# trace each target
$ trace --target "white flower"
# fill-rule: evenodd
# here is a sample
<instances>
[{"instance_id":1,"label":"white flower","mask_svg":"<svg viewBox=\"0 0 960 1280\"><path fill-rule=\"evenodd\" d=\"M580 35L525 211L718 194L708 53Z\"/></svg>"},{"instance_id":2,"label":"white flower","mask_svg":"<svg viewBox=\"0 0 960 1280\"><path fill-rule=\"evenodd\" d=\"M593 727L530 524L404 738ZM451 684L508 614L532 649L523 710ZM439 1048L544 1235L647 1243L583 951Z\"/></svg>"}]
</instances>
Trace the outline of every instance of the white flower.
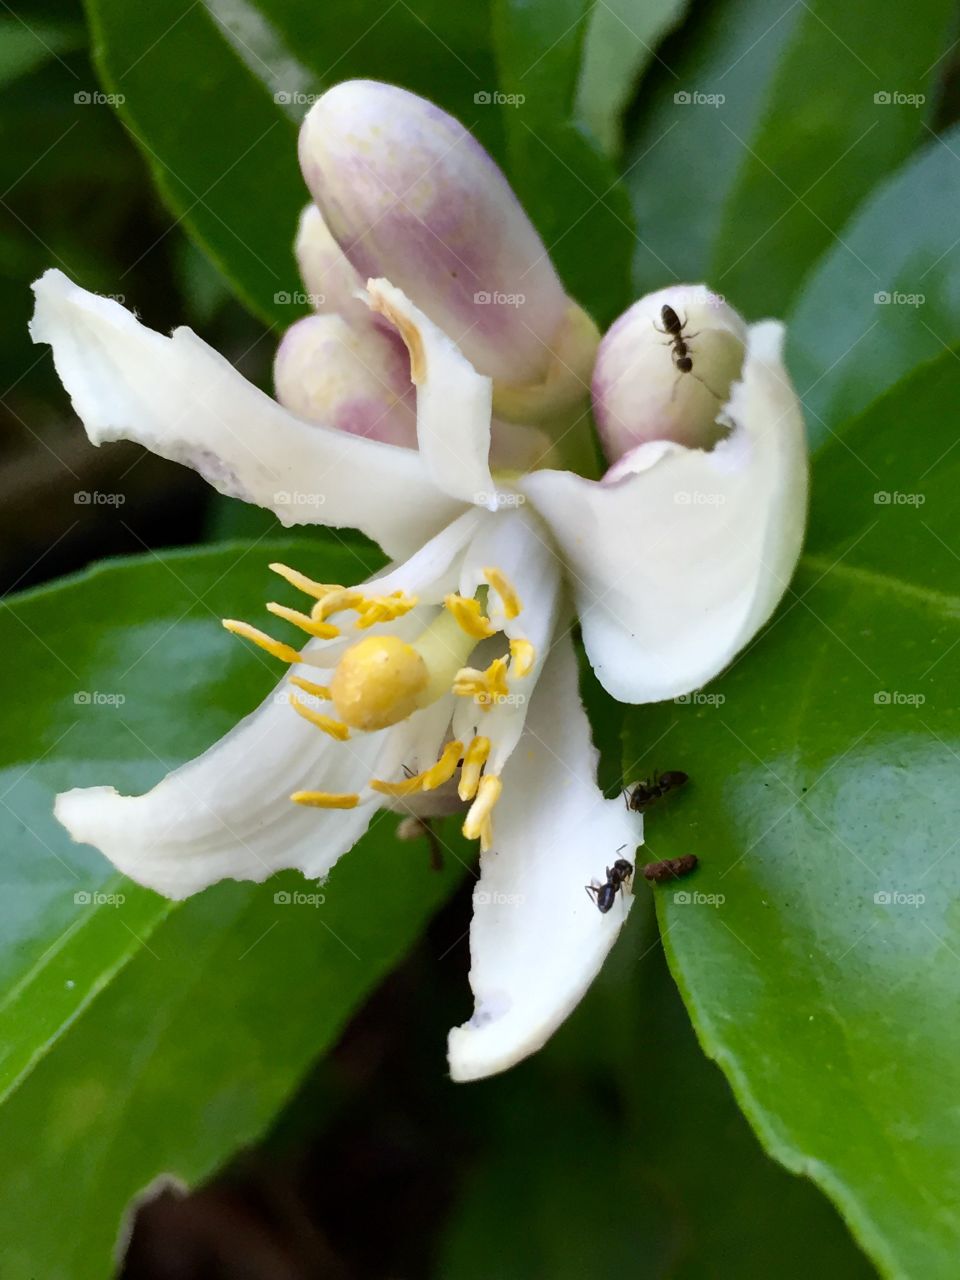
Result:
<instances>
[{"instance_id":1,"label":"white flower","mask_svg":"<svg viewBox=\"0 0 960 1280\"><path fill-rule=\"evenodd\" d=\"M316 424L260 393L188 329L166 337L145 328L128 311L50 271L37 284L33 338L51 344L58 372L93 443L126 438L196 468L219 490L274 510L282 522L359 527L396 559L384 573L359 586L315 582L287 566L273 566L306 594L309 609L268 608L312 637L301 652L242 622L225 624L289 664L280 688L220 742L140 797L123 797L110 787L80 788L57 797L56 814L76 840L97 846L127 875L175 899L225 877L259 880L286 866L320 878L362 834L380 805L420 814L464 811L464 833L482 845L471 938L474 1016L450 1034L450 1068L455 1080L481 1077L508 1067L543 1044L587 990L626 917L629 890L604 914L583 890L641 841L640 818L596 787L596 756L577 690L577 667L569 631L575 607L589 658L606 689L625 701L650 701L690 691L717 674L770 614L790 578L802 537L806 469L801 417L781 362L779 325L743 329L743 363L722 414L723 437L708 450L657 439L631 448L601 482L555 469L505 470L490 442L499 429L508 455L511 429L495 422L498 387L513 408L530 405L544 429L569 410L572 392L550 373L567 337L546 345L536 368L526 347L516 382L502 381L509 354L488 331L476 345L477 369L435 319L453 323L439 283L427 281L421 307L384 279L369 279L365 295L373 321L341 290L338 317L357 335L370 323L374 344L405 342L415 391L416 449ZM500 254L522 212L501 200ZM672 349L652 327L665 379L677 376ZM570 304L543 307L536 304L569 335ZM466 167L482 164L490 187L489 160L471 151ZM540 433L517 427L526 454ZM307 119L304 148L316 143L316 120ZM316 402L337 401L342 391L319 391ZM330 378L352 379L333 359ZM530 254L525 221L516 241ZM684 499L692 493L713 494L710 503ZM403 253L398 231L388 257Z\"/></svg>"}]
</instances>

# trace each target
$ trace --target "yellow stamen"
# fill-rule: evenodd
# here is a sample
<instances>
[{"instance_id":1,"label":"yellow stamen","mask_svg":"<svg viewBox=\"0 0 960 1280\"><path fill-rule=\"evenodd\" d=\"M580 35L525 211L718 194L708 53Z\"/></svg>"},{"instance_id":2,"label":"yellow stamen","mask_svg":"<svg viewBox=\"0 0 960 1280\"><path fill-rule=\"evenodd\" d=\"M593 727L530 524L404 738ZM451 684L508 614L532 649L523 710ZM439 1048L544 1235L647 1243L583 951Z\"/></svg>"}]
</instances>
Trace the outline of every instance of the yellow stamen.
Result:
<instances>
[{"instance_id":1,"label":"yellow stamen","mask_svg":"<svg viewBox=\"0 0 960 1280\"><path fill-rule=\"evenodd\" d=\"M448 594L444 600L445 606L454 617L464 632L471 637L480 640L496 634L496 628L485 615L478 600L455 594Z\"/></svg>"},{"instance_id":2,"label":"yellow stamen","mask_svg":"<svg viewBox=\"0 0 960 1280\"><path fill-rule=\"evenodd\" d=\"M515 589L512 584L503 572L495 567L484 567L483 574L485 579L501 598L506 619L512 619L518 616L522 609L522 603Z\"/></svg>"},{"instance_id":3,"label":"yellow stamen","mask_svg":"<svg viewBox=\"0 0 960 1280\"><path fill-rule=\"evenodd\" d=\"M362 593L354 588L335 587L316 602L311 611L311 617L317 620L324 620L333 613L353 609L363 598Z\"/></svg>"},{"instance_id":4,"label":"yellow stamen","mask_svg":"<svg viewBox=\"0 0 960 1280\"><path fill-rule=\"evenodd\" d=\"M222 624L228 631L251 641L275 657L282 661L293 664L299 664L302 660L301 654L291 646L276 640L265 633L245 622L231 619L223 619Z\"/></svg>"},{"instance_id":5,"label":"yellow stamen","mask_svg":"<svg viewBox=\"0 0 960 1280\"><path fill-rule=\"evenodd\" d=\"M339 628L331 624L314 620L309 616L291 608L279 604L275 602L270 602L265 606L269 612L293 624L312 636L323 639L331 639L337 637L340 633Z\"/></svg>"},{"instance_id":6,"label":"yellow stamen","mask_svg":"<svg viewBox=\"0 0 960 1280\"><path fill-rule=\"evenodd\" d=\"M349 729L347 725L329 716L316 711L293 696L290 701L290 705L305 719L313 725L337 740L344 741L349 738Z\"/></svg>"},{"instance_id":7,"label":"yellow stamen","mask_svg":"<svg viewBox=\"0 0 960 1280\"><path fill-rule=\"evenodd\" d=\"M329 809L353 809L359 804L360 798L358 794L344 793L329 793L317 791L298 791L291 794L290 798L293 802L307 806Z\"/></svg>"},{"instance_id":8,"label":"yellow stamen","mask_svg":"<svg viewBox=\"0 0 960 1280\"><path fill-rule=\"evenodd\" d=\"M490 823L490 817L502 791L502 782L497 775L484 775L480 782L477 794L467 814L462 830L464 836L468 839L486 838L488 845L492 837L492 827Z\"/></svg>"},{"instance_id":9,"label":"yellow stamen","mask_svg":"<svg viewBox=\"0 0 960 1280\"><path fill-rule=\"evenodd\" d=\"M493 843L493 830L492 819L488 816L484 821L481 827L479 836L481 852L484 853L489 852Z\"/></svg>"},{"instance_id":10,"label":"yellow stamen","mask_svg":"<svg viewBox=\"0 0 960 1280\"><path fill-rule=\"evenodd\" d=\"M464 757L458 791L459 798L463 801L472 800L476 794L480 779L481 771L490 753L491 743L487 737L477 736L471 740Z\"/></svg>"},{"instance_id":11,"label":"yellow stamen","mask_svg":"<svg viewBox=\"0 0 960 1280\"><path fill-rule=\"evenodd\" d=\"M379 596L365 597L356 606L359 615L356 625L356 629L364 629L381 622L391 621L403 616L417 605L419 599L414 596L407 596L400 590L388 596Z\"/></svg>"},{"instance_id":12,"label":"yellow stamen","mask_svg":"<svg viewBox=\"0 0 960 1280\"><path fill-rule=\"evenodd\" d=\"M328 687L319 684L299 676L291 676L290 683L298 687L306 692L324 700L330 700L331 695Z\"/></svg>"},{"instance_id":13,"label":"yellow stamen","mask_svg":"<svg viewBox=\"0 0 960 1280\"><path fill-rule=\"evenodd\" d=\"M531 642L522 638L515 638L510 640L511 664L510 668L511 674L519 678L524 677L530 673L536 660L536 650Z\"/></svg>"},{"instance_id":14,"label":"yellow stamen","mask_svg":"<svg viewBox=\"0 0 960 1280\"><path fill-rule=\"evenodd\" d=\"M342 591L342 587L336 584L323 584L317 582L296 570L281 563L272 563L268 567L282 577L293 586L308 595L312 596L318 600L335 591Z\"/></svg>"},{"instance_id":15,"label":"yellow stamen","mask_svg":"<svg viewBox=\"0 0 960 1280\"><path fill-rule=\"evenodd\" d=\"M497 701L504 699L509 695L509 686L507 682L507 674L508 661L506 657L500 657L493 660L485 671L466 667L457 672L451 691L458 696L473 697L476 703L487 710Z\"/></svg>"},{"instance_id":16,"label":"yellow stamen","mask_svg":"<svg viewBox=\"0 0 960 1280\"><path fill-rule=\"evenodd\" d=\"M436 763L421 773L393 783L373 778L370 783L371 789L390 796L404 796L413 794L419 791L431 791L446 783L453 775L463 754L463 743L454 739L446 745Z\"/></svg>"}]
</instances>

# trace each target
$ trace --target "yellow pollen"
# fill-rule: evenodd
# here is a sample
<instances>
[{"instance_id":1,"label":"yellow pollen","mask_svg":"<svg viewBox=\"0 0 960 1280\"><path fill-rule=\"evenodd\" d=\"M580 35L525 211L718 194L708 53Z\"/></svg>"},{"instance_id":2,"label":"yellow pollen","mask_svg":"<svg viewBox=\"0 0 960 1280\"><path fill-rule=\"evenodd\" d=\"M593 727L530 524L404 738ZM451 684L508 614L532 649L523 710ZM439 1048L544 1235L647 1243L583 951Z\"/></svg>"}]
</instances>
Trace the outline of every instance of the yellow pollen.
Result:
<instances>
[{"instance_id":1,"label":"yellow pollen","mask_svg":"<svg viewBox=\"0 0 960 1280\"><path fill-rule=\"evenodd\" d=\"M503 604L504 613L507 619L512 619L518 616L522 609L522 603L513 585L502 571L494 567L484 567L483 575L487 582L499 595Z\"/></svg>"},{"instance_id":2,"label":"yellow pollen","mask_svg":"<svg viewBox=\"0 0 960 1280\"><path fill-rule=\"evenodd\" d=\"M291 676L290 683L310 694L324 700L330 700L330 692L327 687L314 682L299 676Z\"/></svg>"},{"instance_id":3,"label":"yellow pollen","mask_svg":"<svg viewBox=\"0 0 960 1280\"><path fill-rule=\"evenodd\" d=\"M445 606L455 619L463 631L472 638L479 639L487 638L495 634L497 629L485 615L479 602L474 598L464 597L458 594L448 594L444 600Z\"/></svg>"},{"instance_id":4,"label":"yellow pollen","mask_svg":"<svg viewBox=\"0 0 960 1280\"><path fill-rule=\"evenodd\" d=\"M331 624L314 620L309 616L291 608L279 604L275 602L270 602L265 606L269 612L293 624L312 636L323 639L331 639L337 637L340 633L339 628Z\"/></svg>"},{"instance_id":5,"label":"yellow pollen","mask_svg":"<svg viewBox=\"0 0 960 1280\"><path fill-rule=\"evenodd\" d=\"M515 638L510 640L510 646L511 661L510 668L511 674L519 678L524 677L530 673L536 660L536 650L531 642L522 638Z\"/></svg>"},{"instance_id":6,"label":"yellow pollen","mask_svg":"<svg viewBox=\"0 0 960 1280\"><path fill-rule=\"evenodd\" d=\"M476 794L480 779L481 771L490 753L491 743L488 738L481 736L476 736L471 741L464 756L458 788L459 798L463 801L472 800Z\"/></svg>"},{"instance_id":7,"label":"yellow pollen","mask_svg":"<svg viewBox=\"0 0 960 1280\"><path fill-rule=\"evenodd\" d=\"M362 593L355 588L335 587L316 602L311 611L311 616L316 620L324 620L333 613L355 608L358 603L363 600Z\"/></svg>"},{"instance_id":8,"label":"yellow pollen","mask_svg":"<svg viewBox=\"0 0 960 1280\"><path fill-rule=\"evenodd\" d=\"M359 804L360 797L357 793L330 793L318 791L298 791L291 794L290 799L294 802L302 805L326 809L353 809Z\"/></svg>"},{"instance_id":9,"label":"yellow pollen","mask_svg":"<svg viewBox=\"0 0 960 1280\"><path fill-rule=\"evenodd\" d=\"M347 725L331 717L318 712L296 698L291 698L290 703L301 717L330 736L340 741L346 741L349 736L349 729Z\"/></svg>"},{"instance_id":10,"label":"yellow pollen","mask_svg":"<svg viewBox=\"0 0 960 1280\"><path fill-rule=\"evenodd\" d=\"M485 671L466 667L457 672L451 689L456 696L473 697L476 703L487 711L497 701L504 699L509 695L509 686L507 682L507 674L508 661L506 657L500 657L493 660Z\"/></svg>"},{"instance_id":11,"label":"yellow pollen","mask_svg":"<svg viewBox=\"0 0 960 1280\"><path fill-rule=\"evenodd\" d=\"M278 574L293 586L304 593L317 599L321 599L332 592L343 590L341 586L334 584L324 584L316 582L300 572L281 563L273 563L268 566L272 571Z\"/></svg>"},{"instance_id":12,"label":"yellow pollen","mask_svg":"<svg viewBox=\"0 0 960 1280\"><path fill-rule=\"evenodd\" d=\"M462 828L463 835L468 839L480 839L485 840L488 848L492 838L491 814L500 796L502 789L501 779L495 775L484 775L480 782L476 797L471 805Z\"/></svg>"},{"instance_id":13,"label":"yellow pollen","mask_svg":"<svg viewBox=\"0 0 960 1280\"><path fill-rule=\"evenodd\" d=\"M436 763L421 773L394 783L371 779L370 788L390 796L405 796L420 791L431 791L446 783L453 775L463 754L463 743L454 739L447 744Z\"/></svg>"},{"instance_id":14,"label":"yellow pollen","mask_svg":"<svg viewBox=\"0 0 960 1280\"><path fill-rule=\"evenodd\" d=\"M301 654L291 646L273 639L265 633L245 622L231 619L223 619L222 624L228 631L251 641L275 657L282 661L293 664L299 664L302 660Z\"/></svg>"},{"instance_id":15,"label":"yellow pollen","mask_svg":"<svg viewBox=\"0 0 960 1280\"><path fill-rule=\"evenodd\" d=\"M417 605L418 597L408 596L402 591L397 591L388 596L365 597L355 606L359 615L356 625L356 629L365 629L378 623L394 620L405 615Z\"/></svg>"},{"instance_id":16,"label":"yellow pollen","mask_svg":"<svg viewBox=\"0 0 960 1280\"><path fill-rule=\"evenodd\" d=\"M351 646L342 656L330 684L330 695L340 720L352 728L370 732L391 726L405 719L422 705L431 679L427 664L414 647L395 636L367 637Z\"/></svg>"}]
</instances>

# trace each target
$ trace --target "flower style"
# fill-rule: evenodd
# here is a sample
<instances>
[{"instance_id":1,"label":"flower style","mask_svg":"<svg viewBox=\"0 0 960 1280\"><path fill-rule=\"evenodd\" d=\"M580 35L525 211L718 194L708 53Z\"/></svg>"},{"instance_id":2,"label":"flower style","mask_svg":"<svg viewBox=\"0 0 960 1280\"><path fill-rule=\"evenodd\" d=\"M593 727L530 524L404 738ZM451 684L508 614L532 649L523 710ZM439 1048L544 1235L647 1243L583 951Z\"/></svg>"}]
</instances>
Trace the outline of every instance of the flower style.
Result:
<instances>
[{"instance_id":1,"label":"flower style","mask_svg":"<svg viewBox=\"0 0 960 1280\"><path fill-rule=\"evenodd\" d=\"M576 613L596 676L615 698L639 703L695 690L725 667L773 611L798 558L805 511L806 465L801 414L781 362L781 328L770 321L750 328L702 289L679 285L635 304L600 343L589 319L565 295L542 243L494 163L452 118L398 88L358 81L331 89L311 110L301 132L301 162L314 201L302 218L296 246L305 282L319 309L287 332L276 360L277 402L252 386L189 329L158 335L115 302L87 293L53 270L37 281L33 338L52 345L56 367L93 444L125 437L197 469L219 491L272 509L282 522L356 527L381 544L394 563L365 584L321 583L286 565L271 566L305 595L303 611L268 603L268 611L309 636L301 650L240 620L224 624L288 665L279 689L217 744L138 798L97 786L59 795L55 812L76 840L98 846L123 873L175 899L227 877L260 880L283 867L321 878L360 837L380 806L421 816L462 811L464 834L482 848L471 932L473 1018L449 1034L450 1073L462 1081L501 1071L541 1046L582 997L616 938L632 897L602 915L583 888L641 839L641 818L601 794L569 630ZM556 466L583 417L591 369L597 424L611 468L599 481ZM684 371L664 307L681 317L694 368Z\"/></svg>"}]
</instances>

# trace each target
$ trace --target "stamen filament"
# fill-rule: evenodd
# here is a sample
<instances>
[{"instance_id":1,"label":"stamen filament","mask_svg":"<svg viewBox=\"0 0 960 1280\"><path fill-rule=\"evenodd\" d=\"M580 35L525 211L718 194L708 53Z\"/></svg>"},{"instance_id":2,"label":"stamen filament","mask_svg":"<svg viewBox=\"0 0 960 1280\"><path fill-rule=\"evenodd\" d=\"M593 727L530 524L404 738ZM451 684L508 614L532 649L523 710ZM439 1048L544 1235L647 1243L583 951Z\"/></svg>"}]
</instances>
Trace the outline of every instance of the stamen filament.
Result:
<instances>
[{"instance_id":1,"label":"stamen filament","mask_svg":"<svg viewBox=\"0 0 960 1280\"><path fill-rule=\"evenodd\" d=\"M281 576L290 584L304 593L319 600L334 591L344 590L337 584L323 584L317 582L296 570L277 562L269 565L270 569Z\"/></svg>"},{"instance_id":2,"label":"stamen filament","mask_svg":"<svg viewBox=\"0 0 960 1280\"><path fill-rule=\"evenodd\" d=\"M507 682L507 674L508 661L506 657L500 657L493 660L485 671L481 671L475 668L465 667L460 669L454 678L452 691L456 696L473 697L477 704L487 710L497 701L508 698L509 686Z\"/></svg>"},{"instance_id":3,"label":"stamen filament","mask_svg":"<svg viewBox=\"0 0 960 1280\"><path fill-rule=\"evenodd\" d=\"M463 742L454 740L446 744L436 763L423 772L397 782L388 782L378 779L372 779L369 784L371 789L390 796L404 796L413 794L419 791L431 791L446 783L453 775L463 754Z\"/></svg>"},{"instance_id":4,"label":"stamen filament","mask_svg":"<svg viewBox=\"0 0 960 1280\"><path fill-rule=\"evenodd\" d=\"M290 700L290 705L306 720L330 736L340 741L346 741L349 737L349 727L342 722L322 713L318 712L293 696Z\"/></svg>"},{"instance_id":5,"label":"stamen filament","mask_svg":"<svg viewBox=\"0 0 960 1280\"><path fill-rule=\"evenodd\" d=\"M518 616L523 607L521 600L513 585L502 571L495 567L485 567L482 572L487 582L499 595L503 604L504 613L507 619L512 619Z\"/></svg>"},{"instance_id":6,"label":"stamen filament","mask_svg":"<svg viewBox=\"0 0 960 1280\"><path fill-rule=\"evenodd\" d=\"M444 604L466 634L475 639L484 639L496 634L496 628L484 613L478 600L453 593L445 597Z\"/></svg>"},{"instance_id":7,"label":"stamen filament","mask_svg":"<svg viewBox=\"0 0 960 1280\"><path fill-rule=\"evenodd\" d=\"M509 645L511 657L511 663L510 668L511 674L519 678L527 676L533 668L536 660L536 650L532 643L528 640L519 637L510 640Z\"/></svg>"},{"instance_id":8,"label":"stamen filament","mask_svg":"<svg viewBox=\"0 0 960 1280\"><path fill-rule=\"evenodd\" d=\"M292 664L299 664L303 659L300 653L290 645L276 640L265 633L245 622L232 619L224 619L221 624L230 632L253 642L279 660Z\"/></svg>"},{"instance_id":9,"label":"stamen filament","mask_svg":"<svg viewBox=\"0 0 960 1280\"><path fill-rule=\"evenodd\" d=\"M287 621L298 627L310 635L322 639L332 639L340 635L339 628L331 624L315 620L305 614L274 602L268 602L266 608L270 613Z\"/></svg>"},{"instance_id":10,"label":"stamen filament","mask_svg":"<svg viewBox=\"0 0 960 1280\"><path fill-rule=\"evenodd\" d=\"M331 695L329 688L299 676L291 676L290 683L298 687L306 692L324 700L330 700Z\"/></svg>"},{"instance_id":11,"label":"stamen filament","mask_svg":"<svg viewBox=\"0 0 960 1280\"><path fill-rule=\"evenodd\" d=\"M492 827L490 823L491 814L500 796L502 789L501 779L495 775L484 775L480 782L476 796L468 812L462 828L463 835L468 839L475 839L485 837L488 843L492 840Z\"/></svg>"},{"instance_id":12,"label":"stamen filament","mask_svg":"<svg viewBox=\"0 0 960 1280\"><path fill-rule=\"evenodd\" d=\"M476 736L471 740L464 757L458 789L459 798L463 801L472 800L476 795L482 769L490 753L491 747L490 739L482 736Z\"/></svg>"},{"instance_id":13,"label":"stamen filament","mask_svg":"<svg viewBox=\"0 0 960 1280\"><path fill-rule=\"evenodd\" d=\"M326 809L351 809L357 807L360 801L360 796L355 793L330 793L318 791L298 791L291 794L290 799L294 802L302 805Z\"/></svg>"}]
</instances>

